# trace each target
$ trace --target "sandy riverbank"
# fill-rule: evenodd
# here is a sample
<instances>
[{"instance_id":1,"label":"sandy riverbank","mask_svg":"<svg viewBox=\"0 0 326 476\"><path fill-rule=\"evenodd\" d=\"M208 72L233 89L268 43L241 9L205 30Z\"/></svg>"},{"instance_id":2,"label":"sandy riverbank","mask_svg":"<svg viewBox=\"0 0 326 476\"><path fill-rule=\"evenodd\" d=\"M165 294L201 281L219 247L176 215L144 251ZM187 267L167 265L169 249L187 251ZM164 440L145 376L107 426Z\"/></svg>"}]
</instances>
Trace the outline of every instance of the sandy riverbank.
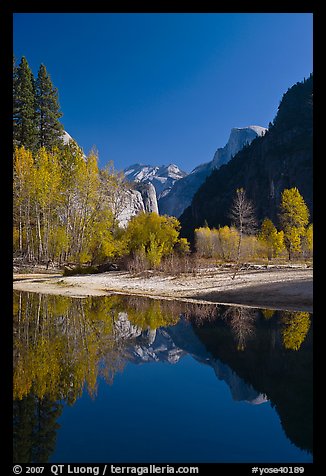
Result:
<instances>
[{"instance_id":1,"label":"sandy riverbank","mask_svg":"<svg viewBox=\"0 0 326 476\"><path fill-rule=\"evenodd\" d=\"M161 275L133 276L124 271L118 271L99 274L65 277L58 275L29 274L25 275L18 274L14 275L14 289L35 292L57 294L79 297L90 295L106 295L112 293L132 294L167 299L175 299L191 301L234 304L275 309L288 310L313 311L313 272L312 268L294 267L271 267L267 269L259 268L241 271L234 280L231 279L232 273L229 269L220 269L202 270L195 276L165 276Z\"/></svg>"}]
</instances>

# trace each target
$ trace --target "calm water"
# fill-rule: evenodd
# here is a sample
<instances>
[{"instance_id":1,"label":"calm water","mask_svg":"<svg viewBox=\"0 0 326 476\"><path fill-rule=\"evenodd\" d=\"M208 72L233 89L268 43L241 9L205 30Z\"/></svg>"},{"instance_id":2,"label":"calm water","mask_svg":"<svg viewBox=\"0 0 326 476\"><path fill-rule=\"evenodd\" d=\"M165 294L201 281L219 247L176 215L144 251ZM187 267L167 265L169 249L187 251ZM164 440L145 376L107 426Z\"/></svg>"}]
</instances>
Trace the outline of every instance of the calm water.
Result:
<instances>
[{"instance_id":1,"label":"calm water","mask_svg":"<svg viewBox=\"0 0 326 476\"><path fill-rule=\"evenodd\" d=\"M116 296L81 299L14 292L14 457L16 463L41 462L65 463L72 462L157 462L312 462L312 314L263 310L251 310L239 307L199 305Z\"/></svg>"}]
</instances>

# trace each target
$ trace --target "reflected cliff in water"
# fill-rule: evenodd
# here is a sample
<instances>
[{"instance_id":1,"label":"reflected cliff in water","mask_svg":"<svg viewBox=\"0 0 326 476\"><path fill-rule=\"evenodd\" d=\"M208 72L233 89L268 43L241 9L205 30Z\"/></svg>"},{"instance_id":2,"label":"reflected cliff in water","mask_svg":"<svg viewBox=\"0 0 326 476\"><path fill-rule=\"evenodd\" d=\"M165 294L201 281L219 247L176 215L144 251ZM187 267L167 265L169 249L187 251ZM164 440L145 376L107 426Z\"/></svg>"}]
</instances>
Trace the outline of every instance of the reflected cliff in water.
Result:
<instances>
[{"instance_id":1,"label":"reflected cliff in water","mask_svg":"<svg viewBox=\"0 0 326 476\"><path fill-rule=\"evenodd\" d=\"M127 363L139 364L161 362L176 364L186 355L190 355L201 364L212 367L217 377L228 385L233 400L256 405L269 401L278 412L285 434L299 448L312 453L312 316L307 313L295 313L223 306L162 301L123 296L93 297L80 299L31 293L14 292L14 458L16 462L46 462L55 448L59 417L65 405L73 405L86 390L95 400L99 381L102 377L112 385L116 375L122 372Z\"/></svg>"}]
</instances>

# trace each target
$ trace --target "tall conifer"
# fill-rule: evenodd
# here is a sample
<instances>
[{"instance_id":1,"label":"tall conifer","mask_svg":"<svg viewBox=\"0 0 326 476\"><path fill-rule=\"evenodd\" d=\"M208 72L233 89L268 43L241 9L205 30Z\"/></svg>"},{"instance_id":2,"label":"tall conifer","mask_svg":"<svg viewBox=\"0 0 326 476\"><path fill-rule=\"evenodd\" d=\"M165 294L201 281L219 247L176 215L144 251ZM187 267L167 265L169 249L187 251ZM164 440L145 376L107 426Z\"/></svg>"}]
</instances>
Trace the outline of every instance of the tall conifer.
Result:
<instances>
[{"instance_id":1,"label":"tall conifer","mask_svg":"<svg viewBox=\"0 0 326 476\"><path fill-rule=\"evenodd\" d=\"M25 57L23 56L18 67L16 67L14 63L13 75L13 130L13 135L14 145L21 146L33 150L36 143L36 136L37 132L35 120L35 83L32 71L31 70Z\"/></svg>"},{"instance_id":2,"label":"tall conifer","mask_svg":"<svg viewBox=\"0 0 326 476\"><path fill-rule=\"evenodd\" d=\"M41 64L36 82L36 113L38 132L38 147L53 148L51 147L61 145L63 142L62 136L63 132L63 127L59 120L62 115L58 100L58 90L53 85L45 66Z\"/></svg>"}]
</instances>

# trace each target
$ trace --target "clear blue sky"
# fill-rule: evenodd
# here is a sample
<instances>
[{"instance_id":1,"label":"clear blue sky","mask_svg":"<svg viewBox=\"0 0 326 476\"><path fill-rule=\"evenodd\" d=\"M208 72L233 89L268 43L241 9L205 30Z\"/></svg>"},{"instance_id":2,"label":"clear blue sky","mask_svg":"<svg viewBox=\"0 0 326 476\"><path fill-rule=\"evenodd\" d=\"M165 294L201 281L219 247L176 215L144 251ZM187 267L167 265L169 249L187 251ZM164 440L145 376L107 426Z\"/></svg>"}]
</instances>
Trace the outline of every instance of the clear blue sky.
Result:
<instances>
[{"instance_id":1,"label":"clear blue sky","mask_svg":"<svg viewBox=\"0 0 326 476\"><path fill-rule=\"evenodd\" d=\"M268 126L275 116L280 99L289 87L312 73L312 14L290 13L232 13L126 14L91 13L52 14L14 14L14 53L19 63L22 54L26 57L36 77L40 63L45 64L54 84L58 88L64 127L88 153L94 144L98 149L101 167L111 159L118 170L137 162L147 164L164 164L175 163L188 172L197 165L211 160L216 149L225 145L232 127L251 125Z\"/></svg>"}]
</instances>

